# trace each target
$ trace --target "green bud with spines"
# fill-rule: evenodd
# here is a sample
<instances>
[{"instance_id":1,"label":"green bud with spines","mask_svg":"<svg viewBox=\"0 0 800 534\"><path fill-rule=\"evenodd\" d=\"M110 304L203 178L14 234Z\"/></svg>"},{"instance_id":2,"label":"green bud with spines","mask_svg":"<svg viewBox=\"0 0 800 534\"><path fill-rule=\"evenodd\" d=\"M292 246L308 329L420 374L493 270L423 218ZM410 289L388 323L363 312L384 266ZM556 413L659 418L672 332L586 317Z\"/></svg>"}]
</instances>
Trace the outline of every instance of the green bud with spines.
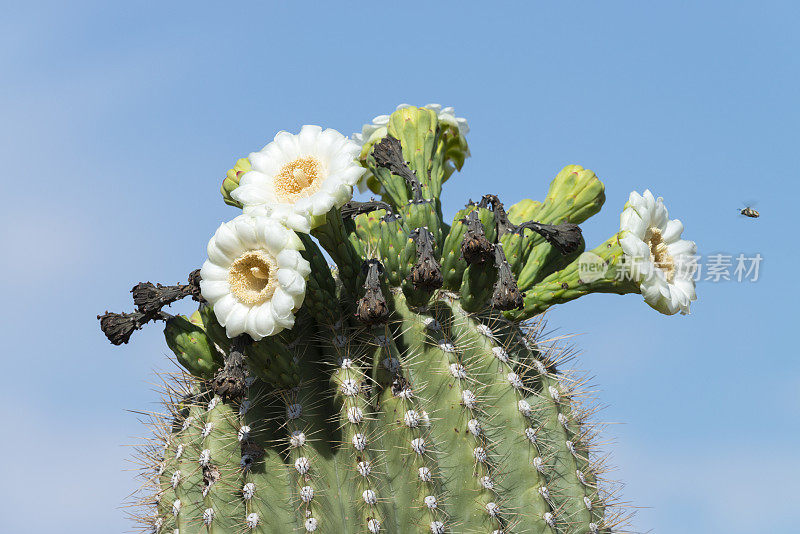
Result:
<instances>
[{"instance_id":1,"label":"green bud with spines","mask_svg":"<svg viewBox=\"0 0 800 534\"><path fill-rule=\"evenodd\" d=\"M579 224L598 212L605 201L604 186L593 172L578 165L567 165L552 181L545 201L540 204L533 201L509 209L509 218L514 225L529 220L556 225L564 223ZM537 283L555 270L564 266L559 253L538 234L526 231L522 244L524 263L518 263L515 272L518 276L518 285L523 291Z\"/></svg>"},{"instance_id":2,"label":"green bud with spines","mask_svg":"<svg viewBox=\"0 0 800 534\"><path fill-rule=\"evenodd\" d=\"M534 220L538 221L538 214L541 209L542 203L531 199L524 199L510 206L507 212L510 221L515 224L527 221Z\"/></svg>"},{"instance_id":3,"label":"green bud with spines","mask_svg":"<svg viewBox=\"0 0 800 534\"><path fill-rule=\"evenodd\" d=\"M435 153L437 137L438 119L436 113L429 109L410 106L396 111L390 116L387 134L400 140L403 148L403 156L422 185L423 197L427 199L440 198L443 173L441 155Z\"/></svg>"},{"instance_id":4,"label":"green bud with spines","mask_svg":"<svg viewBox=\"0 0 800 534\"><path fill-rule=\"evenodd\" d=\"M386 214L385 210L381 209L367 213L363 213L356 216L352 221L352 230L349 234L349 239L359 254L363 257L370 257L378 253L380 238L380 221Z\"/></svg>"},{"instance_id":5,"label":"green bud with spines","mask_svg":"<svg viewBox=\"0 0 800 534\"><path fill-rule=\"evenodd\" d=\"M426 228L432 233L437 255L440 255L444 240L441 215L440 211L437 206L437 202L425 200L421 202L411 202L400 208L400 214L403 221L403 225L408 232L412 232L418 228Z\"/></svg>"},{"instance_id":6,"label":"green bud with spines","mask_svg":"<svg viewBox=\"0 0 800 534\"><path fill-rule=\"evenodd\" d=\"M393 286L399 286L407 275L412 265L401 263L400 257L404 252L407 246L409 232L399 217L391 216L380 219L380 240L378 246L380 257L384 267L388 283Z\"/></svg>"},{"instance_id":7,"label":"green bud with spines","mask_svg":"<svg viewBox=\"0 0 800 534\"><path fill-rule=\"evenodd\" d=\"M214 344L209 338L203 328L181 316L174 316L167 320L164 330L164 334L167 344L176 356L179 363L192 375L201 378L210 378L223 363L223 356L216 348Z\"/></svg>"}]
</instances>

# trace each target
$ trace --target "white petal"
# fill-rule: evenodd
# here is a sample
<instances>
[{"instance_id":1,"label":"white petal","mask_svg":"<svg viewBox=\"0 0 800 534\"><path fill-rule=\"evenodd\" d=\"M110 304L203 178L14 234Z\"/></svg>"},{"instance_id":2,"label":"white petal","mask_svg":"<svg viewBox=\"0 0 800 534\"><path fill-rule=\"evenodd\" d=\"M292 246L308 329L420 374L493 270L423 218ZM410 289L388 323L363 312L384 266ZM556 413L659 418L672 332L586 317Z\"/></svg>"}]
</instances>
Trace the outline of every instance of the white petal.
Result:
<instances>
[{"instance_id":1,"label":"white petal","mask_svg":"<svg viewBox=\"0 0 800 534\"><path fill-rule=\"evenodd\" d=\"M213 281L220 281L228 279L228 272L227 268L222 267L214 263L210 260L206 260L201 269L200 275L202 280Z\"/></svg>"},{"instance_id":2,"label":"white petal","mask_svg":"<svg viewBox=\"0 0 800 534\"><path fill-rule=\"evenodd\" d=\"M233 338L245 332L247 316L250 308L238 302L236 302L226 320L226 333L229 338Z\"/></svg>"},{"instance_id":3,"label":"white petal","mask_svg":"<svg viewBox=\"0 0 800 534\"><path fill-rule=\"evenodd\" d=\"M220 325L225 326L227 322L228 317L239 302L229 293L221 298L219 301L214 304L213 309Z\"/></svg>"},{"instance_id":4,"label":"white petal","mask_svg":"<svg viewBox=\"0 0 800 534\"><path fill-rule=\"evenodd\" d=\"M294 326L295 320L295 316L291 314L289 316L283 317L274 316L275 325L278 330L286 329L290 329Z\"/></svg>"},{"instance_id":5,"label":"white petal","mask_svg":"<svg viewBox=\"0 0 800 534\"><path fill-rule=\"evenodd\" d=\"M311 205L310 208L310 213L316 216L323 215L329 211L334 205L334 197L329 193L324 191L320 191L308 199Z\"/></svg>"},{"instance_id":6,"label":"white petal","mask_svg":"<svg viewBox=\"0 0 800 534\"><path fill-rule=\"evenodd\" d=\"M625 254L634 259L641 260L649 260L650 256L650 249L646 243L630 234L626 234L620 241L620 244Z\"/></svg>"},{"instance_id":7,"label":"white petal","mask_svg":"<svg viewBox=\"0 0 800 534\"><path fill-rule=\"evenodd\" d=\"M661 296L661 283L657 277L653 276L645 280L640 287L644 300L653 305L657 303Z\"/></svg>"},{"instance_id":8,"label":"white petal","mask_svg":"<svg viewBox=\"0 0 800 534\"><path fill-rule=\"evenodd\" d=\"M279 268L284 268L293 270L298 272L303 278L307 278L311 271L309 262L302 257L299 251L289 249L285 249L276 256L276 261Z\"/></svg>"},{"instance_id":9,"label":"white petal","mask_svg":"<svg viewBox=\"0 0 800 534\"><path fill-rule=\"evenodd\" d=\"M668 212L660 197L655 204L651 212L651 217L652 225L657 227L661 229L665 229L668 222Z\"/></svg>"},{"instance_id":10,"label":"white petal","mask_svg":"<svg viewBox=\"0 0 800 534\"><path fill-rule=\"evenodd\" d=\"M227 268L232 263L234 258L230 257L223 252L217 244L214 238L211 238L207 247L207 254L210 261L218 266Z\"/></svg>"},{"instance_id":11,"label":"white petal","mask_svg":"<svg viewBox=\"0 0 800 534\"><path fill-rule=\"evenodd\" d=\"M274 256L284 249L289 237L289 231L285 227L274 220L270 219L261 219L258 224L258 230L261 240L266 246L268 251Z\"/></svg>"},{"instance_id":12,"label":"white petal","mask_svg":"<svg viewBox=\"0 0 800 534\"><path fill-rule=\"evenodd\" d=\"M302 154L307 155L313 152L322 129L320 126L312 125L303 125L299 133L298 138L299 148Z\"/></svg>"},{"instance_id":13,"label":"white petal","mask_svg":"<svg viewBox=\"0 0 800 534\"><path fill-rule=\"evenodd\" d=\"M297 159L300 155L299 145L297 141L297 137L287 132L283 131L277 133L274 139L274 142L280 150L286 161L291 161Z\"/></svg>"},{"instance_id":14,"label":"white petal","mask_svg":"<svg viewBox=\"0 0 800 534\"><path fill-rule=\"evenodd\" d=\"M298 272L287 269L278 269L276 275L279 282L284 291L291 295L305 294L305 281Z\"/></svg>"},{"instance_id":15,"label":"white petal","mask_svg":"<svg viewBox=\"0 0 800 534\"><path fill-rule=\"evenodd\" d=\"M241 185L231 192L231 197L246 206L249 205L259 205L274 202L274 196L270 189L260 187L250 184L252 185Z\"/></svg>"},{"instance_id":16,"label":"white petal","mask_svg":"<svg viewBox=\"0 0 800 534\"><path fill-rule=\"evenodd\" d=\"M679 240L679 241L672 243L667 246L667 250L670 255L674 257L682 255L694 255L697 250L696 244L692 241L684 240Z\"/></svg>"},{"instance_id":17,"label":"white petal","mask_svg":"<svg viewBox=\"0 0 800 534\"><path fill-rule=\"evenodd\" d=\"M217 301L230 292L230 287L228 281L223 281L201 280L200 284L202 296L213 305L213 303Z\"/></svg>"},{"instance_id":18,"label":"white petal","mask_svg":"<svg viewBox=\"0 0 800 534\"><path fill-rule=\"evenodd\" d=\"M257 341L263 337L258 331L257 324L257 318L260 306L249 308L246 318L245 323L245 330L253 339Z\"/></svg>"},{"instance_id":19,"label":"white petal","mask_svg":"<svg viewBox=\"0 0 800 534\"><path fill-rule=\"evenodd\" d=\"M256 229L256 221L248 217L238 217L232 221L238 238L245 250L255 250L260 248L260 241Z\"/></svg>"},{"instance_id":20,"label":"white petal","mask_svg":"<svg viewBox=\"0 0 800 534\"><path fill-rule=\"evenodd\" d=\"M690 279L675 279L673 284L685 294L690 301L696 300L696 291L695 282Z\"/></svg>"},{"instance_id":21,"label":"white petal","mask_svg":"<svg viewBox=\"0 0 800 534\"><path fill-rule=\"evenodd\" d=\"M647 229L647 225L636 210L630 208L623 211L620 222L620 230L628 230L633 235L640 239L644 238Z\"/></svg>"},{"instance_id":22,"label":"white petal","mask_svg":"<svg viewBox=\"0 0 800 534\"><path fill-rule=\"evenodd\" d=\"M294 309L299 309L302 305L304 300L305 294L305 292L302 292L302 293L291 295L294 303Z\"/></svg>"},{"instance_id":23,"label":"white petal","mask_svg":"<svg viewBox=\"0 0 800 534\"><path fill-rule=\"evenodd\" d=\"M284 222L288 227L296 231L304 233L308 233L311 231L310 222L308 216L304 214L291 212L287 214Z\"/></svg>"},{"instance_id":24,"label":"white petal","mask_svg":"<svg viewBox=\"0 0 800 534\"><path fill-rule=\"evenodd\" d=\"M680 239L681 234L683 231L683 225L680 220L675 219L667 222L666 227L662 234L662 238L668 245Z\"/></svg>"},{"instance_id":25,"label":"white petal","mask_svg":"<svg viewBox=\"0 0 800 534\"><path fill-rule=\"evenodd\" d=\"M235 221L231 221L220 226L215 234L214 239L220 250L228 257L234 259L241 255L244 251L242 244L239 240L238 236L235 230Z\"/></svg>"},{"instance_id":26,"label":"white petal","mask_svg":"<svg viewBox=\"0 0 800 534\"><path fill-rule=\"evenodd\" d=\"M276 331L276 327L272 312L271 306L268 302L258 307L258 310L256 318L256 325L258 334L265 337L273 335Z\"/></svg>"},{"instance_id":27,"label":"white petal","mask_svg":"<svg viewBox=\"0 0 800 534\"><path fill-rule=\"evenodd\" d=\"M286 162L284 157L279 147L273 142L264 147L261 151L252 153L247 157L250 161L253 171L261 175L263 179L269 179L269 182L249 182L253 178L248 179L248 183L255 183L260 186L269 186L271 189L271 177L275 176ZM246 173L242 177L243 180L249 173Z\"/></svg>"},{"instance_id":28,"label":"white petal","mask_svg":"<svg viewBox=\"0 0 800 534\"><path fill-rule=\"evenodd\" d=\"M285 318L291 315L294 310L294 302L292 297L280 288L277 288L274 293L271 301L275 317Z\"/></svg>"}]
</instances>

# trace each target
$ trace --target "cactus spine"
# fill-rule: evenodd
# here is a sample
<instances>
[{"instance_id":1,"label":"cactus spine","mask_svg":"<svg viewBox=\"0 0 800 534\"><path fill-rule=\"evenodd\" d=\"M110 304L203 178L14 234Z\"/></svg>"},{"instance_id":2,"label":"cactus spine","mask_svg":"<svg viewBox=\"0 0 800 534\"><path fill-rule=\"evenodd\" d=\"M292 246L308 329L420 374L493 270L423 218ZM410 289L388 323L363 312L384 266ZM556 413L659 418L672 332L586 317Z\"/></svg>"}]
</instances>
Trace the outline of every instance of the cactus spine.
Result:
<instances>
[{"instance_id":1,"label":"cactus spine","mask_svg":"<svg viewBox=\"0 0 800 534\"><path fill-rule=\"evenodd\" d=\"M220 534L298 532L345 533L502 533L591 534L612 532L620 520L592 449L591 409L581 399L580 381L559 369L569 354L539 338L537 315L550 306L592 292L637 293L638 286L615 278L623 255L618 234L592 252L611 268L591 281L583 280L578 259L585 246L577 225L599 211L604 201L604 186L590 170L568 165L557 175L544 202L524 200L506 210L492 194L463 208L449 225L444 223L439 198L443 184L469 153L464 137L433 108L405 107L392 114L383 130L365 140L359 161L369 170L370 187L383 196L380 201L350 202L316 217L310 234L300 234L301 254L310 267L302 308L284 331L255 340L246 333L231 339L200 292L196 273L186 286L138 285L134 290L137 312L101 316L103 331L118 345L149 320L166 320L165 339L186 371L168 391L165 416L156 419L156 440L141 451L151 465L141 521L146 531L175 534L203 533ZM241 206L237 190L253 166L244 158L228 174L221 189L226 204ZM190 294L201 306L191 318L171 317L160 307ZM329 269L318 242L337 264ZM266 267L252 275L266 281Z\"/></svg>"}]
</instances>

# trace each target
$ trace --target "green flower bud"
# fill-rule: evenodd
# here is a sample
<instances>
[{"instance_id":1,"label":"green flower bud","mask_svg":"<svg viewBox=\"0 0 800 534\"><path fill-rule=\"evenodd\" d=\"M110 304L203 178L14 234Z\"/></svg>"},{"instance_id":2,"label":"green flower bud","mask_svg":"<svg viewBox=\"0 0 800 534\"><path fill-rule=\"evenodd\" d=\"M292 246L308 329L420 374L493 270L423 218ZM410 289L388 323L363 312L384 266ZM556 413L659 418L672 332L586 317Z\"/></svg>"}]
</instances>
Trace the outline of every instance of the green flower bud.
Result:
<instances>
[{"instance_id":1,"label":"green flower bud","mask_svg":"<svg viewBox=\"0 0 800 534\"><path fill-rule=\"evenodd\" d=\"M245 157L238 160L232 169L228 170L221 187L221 192L224 202L229 205L240 208L242 208L242 205L231 197L230 193L238 187L241 176L252 169L249 159Z\"/></svg>"},{"instance_id":2,"label":"green flower bud","mask_svg":"<svg viewBox=\"0 0 800 534\"><path fill-rule=\"evenodd\" d=\"M223 363L223 357L201 327L182 316L175 316L167 320L164 330L167 345L175 354L180 364L194 376L208 379L213 377L215 372Z\"/></svg>"}]
</instances>

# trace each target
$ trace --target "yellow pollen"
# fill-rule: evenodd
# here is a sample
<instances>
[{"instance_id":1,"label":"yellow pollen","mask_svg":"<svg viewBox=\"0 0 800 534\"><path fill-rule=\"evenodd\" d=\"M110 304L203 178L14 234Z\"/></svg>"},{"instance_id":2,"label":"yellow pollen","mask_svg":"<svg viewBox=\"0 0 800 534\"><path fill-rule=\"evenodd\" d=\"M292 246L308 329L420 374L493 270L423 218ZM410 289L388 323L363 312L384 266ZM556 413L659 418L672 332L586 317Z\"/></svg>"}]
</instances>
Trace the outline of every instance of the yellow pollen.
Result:
<instances>
[{"instance_id":1,"label":"yellow pollen","mask_svg":"<svg viewBox=\"0 0 800 534\"><path fill-rule=\"evenodd\" d=\"M260 304L271 298L277 286L276 272L277 266L273 257L263 250L245 252L233 262L228 271L228 280L232 293L237 300L246 305L255 305Z\"/></svg>"},{"instance_id":2,"label":"yellow pollen","mask_svg":"<svg viewBox=\"0 0 800 534\"><path fill-rule=\"evenodd\" d=\"M318 191L323 180L323 167L316 158L309 156L299 158L283 166L274 179L274 190L283 201L293 202L311 195Z\"/></svg>"},{"instance_id":3,"label":"yellow pollen","mask_svg":"<svg viewBox=\"0 0 800 534\"><path fill-rule=\"evenodd\" d=\"M646 233L645 240L650 249L650 259L656 266L665 273L667 282L672 283L675 275L675 270L674 261L667 249L667 245L663 240L661 230L657 227L650 227Z\"/></svg>"}]
</instances>

